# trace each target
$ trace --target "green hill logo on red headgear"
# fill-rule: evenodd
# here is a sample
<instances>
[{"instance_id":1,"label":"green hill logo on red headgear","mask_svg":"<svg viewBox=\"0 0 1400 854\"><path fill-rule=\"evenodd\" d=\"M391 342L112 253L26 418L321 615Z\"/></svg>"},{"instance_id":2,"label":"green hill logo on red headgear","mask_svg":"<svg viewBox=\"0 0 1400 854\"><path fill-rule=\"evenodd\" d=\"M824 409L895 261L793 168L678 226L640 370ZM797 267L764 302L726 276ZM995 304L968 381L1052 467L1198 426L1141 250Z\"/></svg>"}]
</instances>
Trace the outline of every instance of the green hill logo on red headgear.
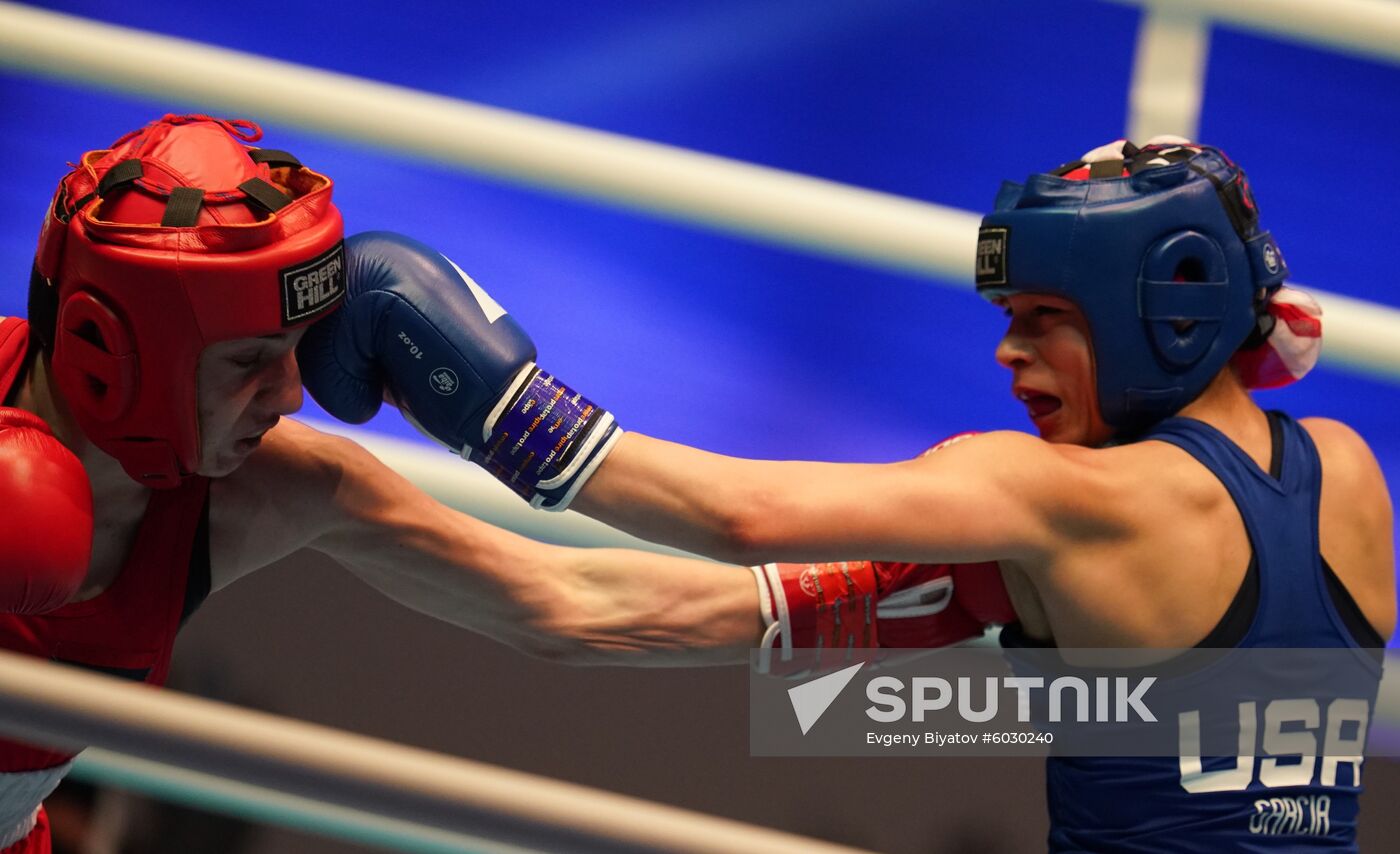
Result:
<instances>
[{"instance_id":1,"label":"green hill logo on red headgear","mask_svg":"<svg viewBox=\"0 0 1400 854\"><path fill-rule=\"evenodd\" d=\"M283 326L292 326L319 314L338 303L345 296L345 255L343 243L338 243L335 247L311 261L281 271Z\"/></svg>"}]
</instances>

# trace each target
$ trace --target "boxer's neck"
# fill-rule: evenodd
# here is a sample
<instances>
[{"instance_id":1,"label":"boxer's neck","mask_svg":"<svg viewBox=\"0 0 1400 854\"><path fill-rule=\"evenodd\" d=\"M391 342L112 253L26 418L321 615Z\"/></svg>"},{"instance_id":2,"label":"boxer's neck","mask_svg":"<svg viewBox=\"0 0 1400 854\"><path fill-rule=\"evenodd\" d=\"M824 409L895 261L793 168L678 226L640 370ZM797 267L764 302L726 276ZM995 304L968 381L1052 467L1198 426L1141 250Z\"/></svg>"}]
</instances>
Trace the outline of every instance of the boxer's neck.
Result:
<instances>
[{"instance_id":1,"label":"boxer's neck","mask_svg":"<svg viewBox=\"0 0 1400 854\"><path fill-rule=\"evenodd\" d=\"M1263 470L1268 471L1272 452L1272 437L1267 417L1231 368L1227 367L1220 372L1202 394L1181 410L1178 415L1195 419L1209 424L1219 430L1249 455Z\"/></svg>"}]
</instances>

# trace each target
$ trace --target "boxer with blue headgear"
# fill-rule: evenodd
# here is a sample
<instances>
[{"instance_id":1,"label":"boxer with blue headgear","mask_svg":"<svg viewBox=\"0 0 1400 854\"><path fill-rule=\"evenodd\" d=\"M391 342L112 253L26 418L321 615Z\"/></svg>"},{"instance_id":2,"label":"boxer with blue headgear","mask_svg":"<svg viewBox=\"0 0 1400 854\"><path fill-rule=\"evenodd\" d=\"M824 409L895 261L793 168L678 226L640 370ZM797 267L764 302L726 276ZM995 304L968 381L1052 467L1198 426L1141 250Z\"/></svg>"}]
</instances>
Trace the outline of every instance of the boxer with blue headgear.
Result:
<instances>
[{"instance_id":1,"label":"boxer with blue headgear","mask_svg":"<svg viewBox=\"0 0 1400 854\"><path fill-rule=\"evenodd\" d=\"M1056 171L1004 188L980 232L977 289L1007 310L1011 323L997 351L1041 436L1011 430L959 437L916 459L881 465L741 460L621 431L584 398L534 366L535 344L479 286L433 249L393 235L361 236L347 243L351 280L345 310L312 328L299 353L308 387L331 413L353 420L367 418L387 395L421 430L497 474L539 506L572 508L643 538L754 567L763 648L780 650L778 669L797 647L937 646L1004 622L1003 645L1149 649L1164 656L1191 646L1352 649L1381 646L1395 626L1392 523L1386 484L1366 443L1343 423L1260 410L1248 391L1297 379L1315 359L1321 332L1315 303L1281 285L1289 272L1275 242L1262 230L1245 174L1218 149L1159 139L1141 150L1120 140ZM1336 768L1288 765L1287 788L1260 758L1269 752L1267 733L1241 723L1240 755L1231 771L1204 771L1188 754L1100 761L1053 758L1048 769L1053 851L1354 850L1362 750L1353 740ZM668 599L656 606L687 625L666 638L684 645L742 638L742 596ZM1347 732L1364 741L1369 700L1362 697L1306 731ZM1295 674L1256 699L1278 710L1317 689L1317 681ZM640 577L617 575L588 589L612 592ZM1240 685L1245 672L1220 669L1221 685ZM706 618L689 615L695 605L716 608ZM626 560L606 553L595 568Z\"/></svg>"},{"instance_id":2,"label":"boxer with blue headgear","mask_svg":"<svg viewBox=\"0 0 1400 854\"><path fill-rule=\"evenodd\" d=\"M1051 294L1073 302L1085 316L1095 360L1097 398L1102 418L1122 435L1130 435L1175 412L1198 396L1256 331L1267 334L1270 315L1263 309L1289 273L1273 236L1259 227L1258 212L1244 172L1217 148L1169 143L1138 148L1125 143L1115 147L1120 156L1070 163L1052 173L1032 175L1024 184L1004 183L992 213L983 219L978 241L976 279L979 294L994 300L1021 293Z\"/></svg>"}]
</instances>

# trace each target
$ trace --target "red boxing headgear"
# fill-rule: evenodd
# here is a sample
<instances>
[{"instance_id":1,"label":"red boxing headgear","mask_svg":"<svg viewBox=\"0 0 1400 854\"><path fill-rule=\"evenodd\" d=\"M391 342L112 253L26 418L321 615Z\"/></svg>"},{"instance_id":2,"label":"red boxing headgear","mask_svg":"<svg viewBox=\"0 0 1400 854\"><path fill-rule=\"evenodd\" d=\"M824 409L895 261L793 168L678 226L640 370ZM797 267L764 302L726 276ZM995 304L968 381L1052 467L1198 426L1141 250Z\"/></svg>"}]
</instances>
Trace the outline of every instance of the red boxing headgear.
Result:
<instances>
[{"instance_id":1,"label":"red boxing headgear","mask_svg":"<svg viewBox=\"0 0 1400 854\"><path fill-rule=\"evenodd\" d=\"M275 334L311 323L337 306L345 295L342 216L331 202L332 180L304 167L289 153L247 146L262 136L252 122L169 115L117 140L109 150L89 151L59 185L41 235L34 269L53 309L52 350L53 378L87 438L118 461L140 484L169 488L198 469L200 448L195 382L199 353L214 342Z\"/></svg>"}]
</instances>

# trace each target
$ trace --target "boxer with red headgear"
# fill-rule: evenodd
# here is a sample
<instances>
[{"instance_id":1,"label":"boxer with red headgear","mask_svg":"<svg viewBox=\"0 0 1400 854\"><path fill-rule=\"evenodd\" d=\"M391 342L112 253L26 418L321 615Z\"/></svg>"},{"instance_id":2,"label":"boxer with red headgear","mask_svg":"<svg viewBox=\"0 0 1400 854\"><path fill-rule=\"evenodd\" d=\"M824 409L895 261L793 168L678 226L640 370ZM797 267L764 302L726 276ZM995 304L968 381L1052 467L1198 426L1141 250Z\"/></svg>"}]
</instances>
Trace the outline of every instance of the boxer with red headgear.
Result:
<instances>
[{"instance_id":1,"label":"boxer with red headgear","mask_svg":"<svg viewBox=\"0 0 1400 854\"><path fill-rule=\"evenodd\" d=\"M253 147L261 131L249 122L170 115L83 156L51 201L31 279L31 320L0 320L0 453L6 463L0 491L15 499L0 538L9 559L0 585L0 647L154 684L165 681L176 631L209 592L305 547L320 550L399 602L528 651L584 659L702 662L739 658L760 638L759 595L747 570L634 552L562 549L522 539L451 510L410 485L357 445L286 419L303 401L295 347L311 323L336 316L349 271L362 280L377 275L372 251L348 264L330 180L281 151ZM68 770L71 751L0 740L0 854L47 852L47 825L39 805Z\"/></svg>"},{"instance_id":2,"label":"boxer with red headgear","mask_svg":"<svg viewBox=\"0 0 1400 854\"><path fill-rule=\"evenodd\" d=\"M212 343L288 333L333 310L345 293L341 216L331 201L332 181L306 168L287 152L246 146L262 135L251 123L172 115L117 140L110 150L89 152L60 185L41 235L31 294L30 319L50 354L55 379L83 433L143 485L170 489L200 469L200 433L196 415L195 376L199 356Z\"/></svg>"},{"instance_id":3,"label":"boxer with red headgear","mask_svg":"<svg viewBox=\"0 0 1400 854\"><path fill-rule=\"evenodd\" d=\"M7 517L5 552L13 557L0 590L0 640L6 647L158 683L164 678L175 630L209 588L208 476L227 473L254 443L239 431L265 429L300 402L290 350L302 327L335 308L345 292L341 218L331 201L331 182L285 152L250 147L261 131L250 123L171 115L119 138L110 148L88 152L60 183L43 226L30 283L30 324L8 318L1 327L0 374L8 406L0 411L6 462L3 491L26 496ZM21 840L36 821L34 807L66 768L67 753L5 741L1 748L0 846ZM225 350L248 349L250 340L283 349L292 382L264 369L243 393L215 402L210 392L228 393L233 370L217 357Z\"/></svg>"}]
</instances>

